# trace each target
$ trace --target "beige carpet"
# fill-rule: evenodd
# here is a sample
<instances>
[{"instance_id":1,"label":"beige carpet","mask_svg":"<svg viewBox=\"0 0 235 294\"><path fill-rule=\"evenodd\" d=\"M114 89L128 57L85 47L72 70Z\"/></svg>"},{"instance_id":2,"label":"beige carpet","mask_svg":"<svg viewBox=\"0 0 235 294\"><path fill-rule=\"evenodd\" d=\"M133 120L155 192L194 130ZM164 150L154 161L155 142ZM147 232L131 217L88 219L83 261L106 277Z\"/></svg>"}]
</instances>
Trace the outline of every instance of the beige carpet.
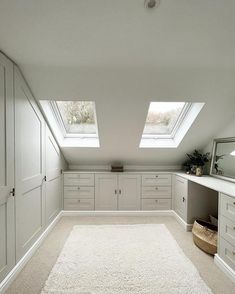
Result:
<instances>
[{"instance_id":1,"label":"beige carpet","mask_svg":"<svg viewBox=\"0 0 235 294\"><path fill-rule=\"evenodd\" d=\"M183 228L179 225L173 217L143 217L63 217L50 234L39 249L24 268L13 283L6 293L9 294L39 294L41 291L68 237L74 225L88 224L92 225L105 224L151 224L159 224L164 223L179 245L187 257L191 260L198 270L203 279L212 290L214 294L235 294L235 286L214 263L213 258L203 252L194 245L192 241L192 234L189 232L185 232Z\"/></svg>"},{"instance_id":2,"label":"beige carpet","mask_svg":"<svg viewBox=\"0 0 235 294\"><path fill-rule=\"evenodd\" d=\"M198 272L192 263L184 254L172 236L163 224L139 225L108 225L90 226L86 225L74 227L56 263L51 272L44 288L42 294L62 293L67 294L83 293L104 294L158 294L162 293L175 294L210 294L212 293L201 278Z\"/></svg>"}]
</instances>

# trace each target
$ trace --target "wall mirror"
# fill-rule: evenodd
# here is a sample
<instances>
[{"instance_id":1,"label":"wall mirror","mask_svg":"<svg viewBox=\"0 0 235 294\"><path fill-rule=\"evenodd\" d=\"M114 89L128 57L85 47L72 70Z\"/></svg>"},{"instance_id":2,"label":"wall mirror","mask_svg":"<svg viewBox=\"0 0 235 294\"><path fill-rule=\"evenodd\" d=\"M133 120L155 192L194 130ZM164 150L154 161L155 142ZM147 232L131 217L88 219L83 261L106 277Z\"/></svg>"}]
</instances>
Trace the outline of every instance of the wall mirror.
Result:
<instances>
[{"instance_id":1,"label":"wall mirror","mask_svg":"<svg viewBox=\"0 0 235 294\"><path fill-rule=\"evenodd\" d=\"M213 176L235 182L235 136L234 138L230 138L216 139L214 141L213 147L212 158L210 174Z\"/></svg>"}]
</instances>

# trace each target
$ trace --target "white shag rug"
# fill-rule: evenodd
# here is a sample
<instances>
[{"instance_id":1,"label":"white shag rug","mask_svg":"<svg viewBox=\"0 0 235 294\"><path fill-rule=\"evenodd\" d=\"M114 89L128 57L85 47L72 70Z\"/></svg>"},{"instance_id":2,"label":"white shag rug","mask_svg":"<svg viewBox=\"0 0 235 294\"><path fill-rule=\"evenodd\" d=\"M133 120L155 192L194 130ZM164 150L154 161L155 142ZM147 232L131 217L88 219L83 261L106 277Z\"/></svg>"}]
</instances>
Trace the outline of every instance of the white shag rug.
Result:
<instances>
[{"instance_id":1,"label":"white shag rug","mask_svg":"<svg viewBox=\"0 0 235 294\"><path fill-rule=\"evenodd\" d=\"M171 294L175 293L184 294L199 294L212 293L200 276L198 272L192 263L184 254L166 227L161 224L145 225L82 225L74 227L56 263L51 272L41 293L44 294L58 293L89 294L155 294L160 293Z\"/></svg>"}]
</instances>

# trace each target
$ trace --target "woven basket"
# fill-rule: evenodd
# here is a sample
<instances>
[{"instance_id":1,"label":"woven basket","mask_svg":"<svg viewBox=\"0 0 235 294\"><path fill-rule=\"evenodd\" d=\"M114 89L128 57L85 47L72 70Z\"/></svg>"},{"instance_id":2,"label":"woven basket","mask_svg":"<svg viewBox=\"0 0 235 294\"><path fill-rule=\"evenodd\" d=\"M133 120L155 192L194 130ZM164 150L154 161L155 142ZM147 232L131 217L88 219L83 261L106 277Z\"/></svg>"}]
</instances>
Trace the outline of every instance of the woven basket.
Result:
<instances>
[{"instance_id":1,"label":"woven basket","mask_svg":"<svg viewBox=\"0 0 235 294\"><path fill-rule=\"evenodd\" d=\"M201 249L206 252L213 255L217 252L217 234L218 236L217 230L218 230L216 226L215 226L210 223L200 220L195 220L192 231L194 243Z\"/></svg>"}]
</instances>

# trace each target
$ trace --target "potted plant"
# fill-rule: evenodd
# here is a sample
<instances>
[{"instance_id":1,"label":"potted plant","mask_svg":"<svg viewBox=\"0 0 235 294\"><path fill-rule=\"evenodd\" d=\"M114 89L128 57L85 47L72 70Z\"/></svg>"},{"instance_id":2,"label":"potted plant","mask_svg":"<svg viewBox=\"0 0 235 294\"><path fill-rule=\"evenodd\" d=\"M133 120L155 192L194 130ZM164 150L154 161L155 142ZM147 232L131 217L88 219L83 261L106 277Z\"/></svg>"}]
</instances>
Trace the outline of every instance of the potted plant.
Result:
<instances>
[{"instance_id":1,"label":"potted plant","mask_svg":"<svg viewBox=\"0 0 235 294\"><path fill-rule=\"evenodd\" d=\"M209 157L210 153L207 153L203 154L197 150L193 150L195 151L191 154L189 154L187 153L188 160L184 163L185 168L186 167L186 172L196 174L196 176L202 176L203 172L203 168L206 163L209 162Z\"/></svg>"}]
</instances>

